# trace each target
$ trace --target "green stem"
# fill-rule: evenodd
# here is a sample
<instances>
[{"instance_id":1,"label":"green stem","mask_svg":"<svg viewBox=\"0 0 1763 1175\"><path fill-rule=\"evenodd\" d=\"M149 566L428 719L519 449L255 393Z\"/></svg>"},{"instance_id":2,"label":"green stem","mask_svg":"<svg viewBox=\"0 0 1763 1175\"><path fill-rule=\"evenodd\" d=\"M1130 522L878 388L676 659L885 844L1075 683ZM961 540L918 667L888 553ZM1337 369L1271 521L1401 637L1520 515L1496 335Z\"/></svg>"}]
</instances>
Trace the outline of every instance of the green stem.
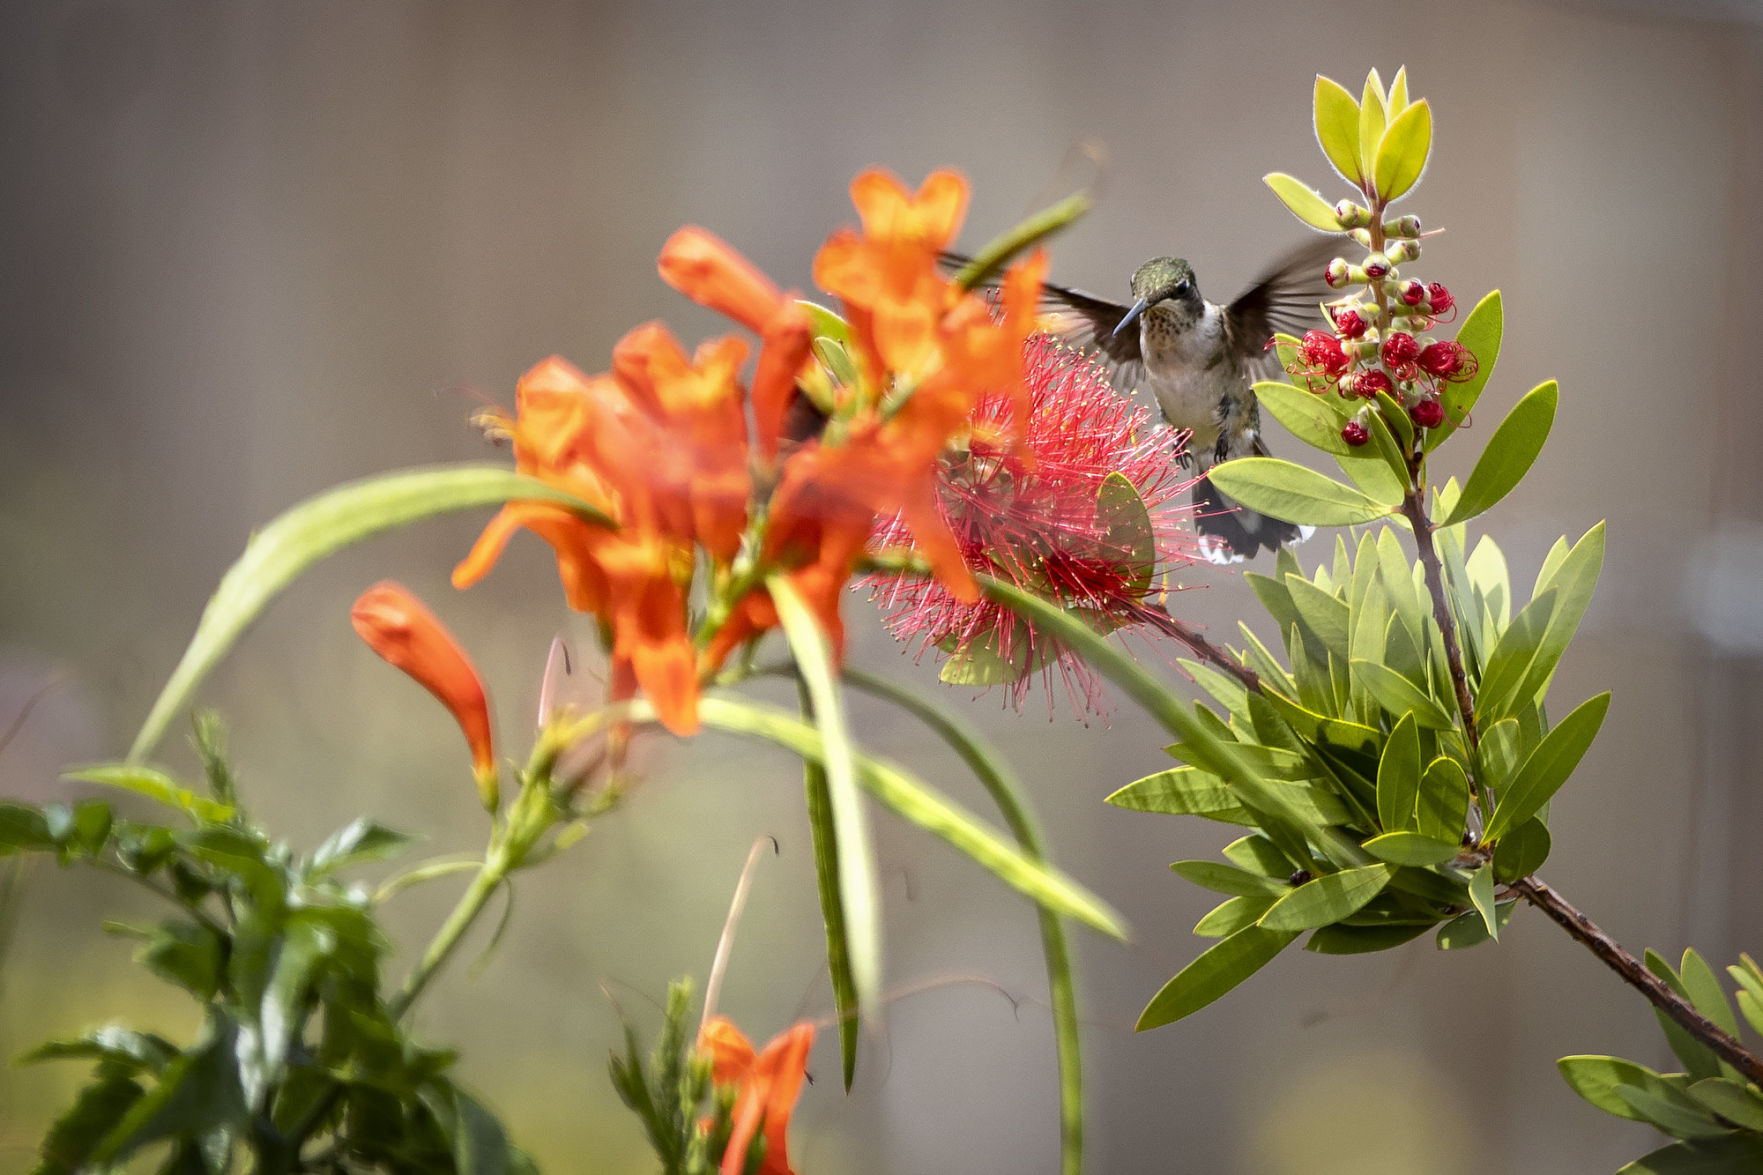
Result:
<instances>
[{"instance_id":1,"label":"green stem","mask_svg":"<svg viewBox=\"0 0 1763 1175\"><path fill-rule=\"evenodd\" d=\"M507 875L505 855L494 849L446 920L434 936L424 954L399 991L387 1005L393 1019L399 1018L411 1005L449 957Z\"/></svg>"},{"instance_id":2,"label":"green stem","mask_svg":"<svg viewBox=\"0 0 1763 1175\"><path fill-rule=\"evenodd\" d=\"M995 753L974 732L939 707L891 683L851 668L842 675L851 685L894 702L925 723L958 753L989 793L1026 857L1039 864L1046 861L1044 846L1020 794L1022 788ZM1083 1099L1079 1021L1074 975L1067 941L1059 916L1037 904L1055 1033L1060 1080L1062 1175L1080 1175L1083 1163Z\"/></svg>"}]
</instances>

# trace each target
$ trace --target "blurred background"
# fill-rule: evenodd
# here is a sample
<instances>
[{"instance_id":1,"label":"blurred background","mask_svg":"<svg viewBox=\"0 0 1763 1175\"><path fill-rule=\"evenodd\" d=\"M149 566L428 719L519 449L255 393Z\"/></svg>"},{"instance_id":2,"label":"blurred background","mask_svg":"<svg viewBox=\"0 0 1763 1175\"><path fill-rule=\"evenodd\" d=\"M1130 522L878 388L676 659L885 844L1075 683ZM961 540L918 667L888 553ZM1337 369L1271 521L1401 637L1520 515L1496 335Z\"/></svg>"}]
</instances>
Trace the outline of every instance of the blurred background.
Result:
<instances>
[{"instance_id":1,"label":"blurred background","mask_svg":"<svg viewBox=\"0 0 1763 1175\"><path fill-rule=\"evenodd\" d=\"M1055 245L1058 279L1115 296L1147 255L1186 255L1211 298L1226 301L1301 230L1259 180L1289 170L1339 198L1309 129L1311 78L1407 68L1437 120L1432 167L1405 207L1440 228L1417 269L1471 304L1492 287L1506 291L1507 340L1478 421L1437 471L1465 473L1486 430L1533 384L1559 377L1563 396L1553 440L1526 486L1484 519L1527 587L1551 542L1609 518L1609 561L1596 601L1553 689L1558 708L1613 687L1612 720L1554 809L1555 851L1543 875L1631 949L1696 947L1718 965L1763 948L1763 474L1754 313L1763 253L1763 7L1752 0L1488 3L703 3L159 3L148 0L10 0L0 23L0 729L41 695L0 756L0 793L38 800L80 793L55 777L63 764L120 754L250 529L324 486L395 467L494 456L465 420L553 351L595 371L628 326L662 315L688 340L724 328L658 282L653 255L679 223L708 225L787 285L806 287L819 241L852 218L845 185L871 163L908 178L951 164L973 180L969 247L1090 177L1078 146L1106 145L1099 209ZM1558 1055L1605 1051L1675 1068L1645 1004L1533 911L1521 912L1499 946L1328 959L1294 950L1201 1015L1144 1036L1130 1030L1149 995L1204 946L1188 930L1212 902L1164 868L1232 840L1229 827L1111 810L1101 797L1166 764L1159 733L1128 704L1086 721L1037 692L1023 714L940 687L850 599L853 660L933 691L1002 740L1031 786L1058 860L1128 915L1133 947L1079 933L1093 1170L1288 1173L1606 1173L1658 1141L1579 1102L1554 1072ZM731 890L754 837L776 835L736 945L723 1007L760 1038L830 1009L798 769L788 758L710 737L650 748L648 783L564 858L522 878L514 924L487 962L455 965L418 1010L427 1037L463 1049L463 1072L550 1172L647 1170L647 1148L604 1077L621 1009L651 1031L669 977L706 974ZM426 835L428 852L469 851L484 832L457 734L437 706L357 644L345 617L355 593L388 575L426 595L479 659L509 747L523 748L549 637L592 630L567 613L541 544L523 537L488 583L461 595L445 582L482 520L460 516L376 541L321 565L274 606L203 692L230 720L247 801L303 849L358 812ZM825 1035L792 1132L792 1157L805 1172L1042 1171L1056 1168L1055 1069L1034 920L1028 906L938 843L882 817L890 986L980 977L1019 998L960 982L897 1001L846 1097ZM158 915L109 878L31 870L0 980L0 1055L116 1015L187 1037L193 1010L135 970L101 918ZM22 1169L81 1066L0 1068L0 1169ZM979 808L984 797L908 724L857 702L860 737ZM1176 610L1227 641L1256 605L1239 574L1194 569ZM425 940L457 892L443 882L399 898L390 917L406 953ZM1173 678L1175 647L1144 654Z\"/></svg>"}]
</instances>

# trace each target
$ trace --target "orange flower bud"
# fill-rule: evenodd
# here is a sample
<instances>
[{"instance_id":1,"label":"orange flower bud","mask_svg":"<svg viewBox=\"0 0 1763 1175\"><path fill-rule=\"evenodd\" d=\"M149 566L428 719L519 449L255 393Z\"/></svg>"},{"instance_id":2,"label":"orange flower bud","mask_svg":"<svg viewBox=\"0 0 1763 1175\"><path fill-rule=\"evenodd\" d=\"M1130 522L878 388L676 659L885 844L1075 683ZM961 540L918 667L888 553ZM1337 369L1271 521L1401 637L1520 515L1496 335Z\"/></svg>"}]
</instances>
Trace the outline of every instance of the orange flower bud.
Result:
<instances>
[{"instance_id":1,"label":"orange flower bud","mask_svg":"<svg viewBox=\"0 0 1763 1175\"><path fill-rule=\"evenodd\" d=\"M419 600L400 584L387 580L373 586L357 599L350 614L354 630L379 656L423 685L450 711L466 737L473 756L474 772L485 807L493 810L497 801L497 774L487 699L478 673L452 636Z\"/></svg>"},{"instance_id":2,"label":"orange flower bud","mask_svg":"<svg viewBox=\"0 0 1763 1175\"><path fill-rule=\"evenodd\" d=\"M677 230L665 244L657 262L661 277L689 298L744 325L757 334L763 334L769 320L784 301L776 285L734 249L710 232L692 225Z\"/></svg>"}]
</instances>

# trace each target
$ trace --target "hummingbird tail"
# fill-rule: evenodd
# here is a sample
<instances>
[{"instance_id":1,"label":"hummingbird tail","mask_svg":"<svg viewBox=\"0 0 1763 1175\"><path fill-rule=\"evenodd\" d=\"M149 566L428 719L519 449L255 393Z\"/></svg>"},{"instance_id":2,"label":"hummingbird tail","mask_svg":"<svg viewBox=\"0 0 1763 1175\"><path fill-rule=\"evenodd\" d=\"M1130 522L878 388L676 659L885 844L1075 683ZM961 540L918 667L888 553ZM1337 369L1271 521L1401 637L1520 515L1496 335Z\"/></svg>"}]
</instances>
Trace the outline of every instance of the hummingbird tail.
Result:
<instances>
[{"instance_id":1,"label":"hummingbird tail","mask_svg":"<svg viewBox=\"0 0 1763 1175\"><path fill-rule=\"evenodd\" d=\"M1193 485L1192 497L1195 508L1195 524L1202 556L1211 563L1223 565L1245 561L1262 551L1302 542L1313 533L1314 527L1281 521L1248 509L1215 488L1208 477L1203 477Z\"/></svg>"}]
</instances>

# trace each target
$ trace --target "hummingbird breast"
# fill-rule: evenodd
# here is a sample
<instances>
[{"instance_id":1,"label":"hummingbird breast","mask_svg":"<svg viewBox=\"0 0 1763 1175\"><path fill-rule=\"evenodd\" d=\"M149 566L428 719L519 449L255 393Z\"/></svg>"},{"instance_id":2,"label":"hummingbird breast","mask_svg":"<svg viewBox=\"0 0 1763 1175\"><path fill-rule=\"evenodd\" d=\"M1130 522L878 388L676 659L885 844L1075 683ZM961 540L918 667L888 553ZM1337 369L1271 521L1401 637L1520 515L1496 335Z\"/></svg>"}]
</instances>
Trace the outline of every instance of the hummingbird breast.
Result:
<instances>
[{"instance_id":1,"label":"hummingbird breast","mask_svg":"<svg viewBox=\"0 0 1763 1175\"><path fill-rule=\"evenodd\" d=\"M1189 450L1202 460L1202 469L1209 466L1221 432L1234 420L1247 396L1246 371L1227 343L1223 309L1205 302L1201 314L1194 315L1178 304L1153 306L1141 316L1141 348L1148 391L1154 396L1166 420L1174 427L1192 431Z\"/></svg>"}]
</instances>

